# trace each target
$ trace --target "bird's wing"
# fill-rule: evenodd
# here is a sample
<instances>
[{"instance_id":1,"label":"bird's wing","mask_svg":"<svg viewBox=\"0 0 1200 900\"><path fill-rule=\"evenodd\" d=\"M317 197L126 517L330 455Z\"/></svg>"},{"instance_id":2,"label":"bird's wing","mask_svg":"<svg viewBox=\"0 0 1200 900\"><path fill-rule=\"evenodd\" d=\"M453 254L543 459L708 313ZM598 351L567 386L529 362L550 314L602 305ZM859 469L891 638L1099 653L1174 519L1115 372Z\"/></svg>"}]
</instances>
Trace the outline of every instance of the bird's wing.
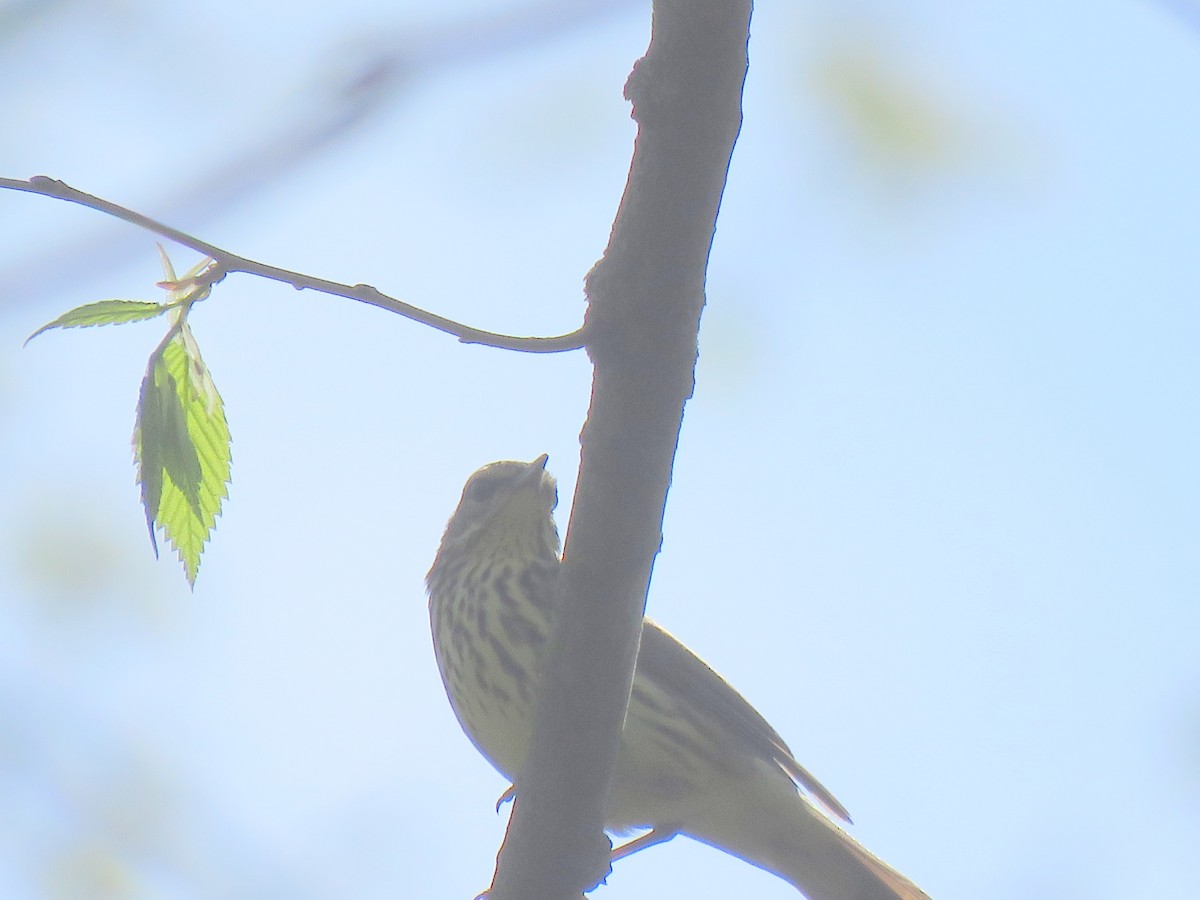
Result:
<instances>
[{"instance_id":1,"label":"bird's wing","mask_svg":"<svg viewBox=\"0 0 1200 900\"><path fill-rule=\"evenodd\" d=\"M688 700L729 731L745 741L750 751L779 765L782 770L836 815L849 822L849 814L839 801L813 776L797 762L783 739L757 711L722 677L678 640L650 619L645 619L643 627L637 667L639 675L661 685L669 695Z\"/></svg>"}]
</instances>

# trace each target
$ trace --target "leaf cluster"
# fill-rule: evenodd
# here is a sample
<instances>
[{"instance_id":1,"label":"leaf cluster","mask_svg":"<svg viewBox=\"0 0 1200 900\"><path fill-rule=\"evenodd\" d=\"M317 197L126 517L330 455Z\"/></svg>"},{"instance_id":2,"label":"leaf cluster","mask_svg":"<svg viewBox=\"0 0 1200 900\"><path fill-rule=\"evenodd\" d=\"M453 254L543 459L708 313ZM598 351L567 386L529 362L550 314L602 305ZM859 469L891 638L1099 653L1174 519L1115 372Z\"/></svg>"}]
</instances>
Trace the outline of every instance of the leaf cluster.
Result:
<instances>
[{"instance_id":1,"label":"leaf cluster","mask_svg":"<svg viewBox=\"0 0 1200 900\"><path fill-rule=\"evenodd\" d=\"M139 392L132 442L142 501L151 541L157 555L156 531L160 530L177 552L190 585L194 586L202 553L228 494L231 460L231 440L222 400L187 321L193 305L209 295L211 260L206 260L178 278L162 246L158 247L166 278L157 284L169 293L166 302L108 299L76 307L36 331L27 341L51 329L95 326L142 321L167 315L170 321L169 330L151 354Z\"/></svg>"}]
</instances>

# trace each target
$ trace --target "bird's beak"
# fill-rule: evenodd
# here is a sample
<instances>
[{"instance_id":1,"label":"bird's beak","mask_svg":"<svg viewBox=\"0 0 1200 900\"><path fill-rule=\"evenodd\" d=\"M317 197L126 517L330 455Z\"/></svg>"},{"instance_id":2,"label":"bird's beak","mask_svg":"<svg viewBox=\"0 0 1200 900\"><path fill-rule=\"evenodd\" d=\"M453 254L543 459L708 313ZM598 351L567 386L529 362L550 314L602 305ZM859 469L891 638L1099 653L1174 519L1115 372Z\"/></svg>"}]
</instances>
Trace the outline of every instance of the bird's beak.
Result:
<instances>
[{"instance_id":1,"label":"bird's beak","mask_svg":"<svg viewBox=\"0 0 1200 900\"><path fill-rule=\"evenodd\" d=\"M548 454L543 453L529 464L527 471L521 474L518 480L518 484L523 487L525 486L536 487L540 485L545 471L545 467L548 460Z\"/></svg>"}]
</instances>

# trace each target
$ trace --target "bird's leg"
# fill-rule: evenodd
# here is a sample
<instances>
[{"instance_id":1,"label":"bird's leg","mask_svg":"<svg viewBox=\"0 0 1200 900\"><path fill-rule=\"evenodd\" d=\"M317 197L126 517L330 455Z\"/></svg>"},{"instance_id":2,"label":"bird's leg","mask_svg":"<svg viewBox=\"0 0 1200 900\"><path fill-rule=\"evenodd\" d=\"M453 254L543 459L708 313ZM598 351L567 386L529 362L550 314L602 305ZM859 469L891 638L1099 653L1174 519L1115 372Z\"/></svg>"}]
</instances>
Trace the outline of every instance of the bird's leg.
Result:
<instances>
[{"instance_id":1,"label":"bird's leg","mask_svg":"<svg viewBox=\"0 0 1200 900\"><path fill-rule=\"evenodd\" d=\"M515 785L510 785L501 795L496 802L495 808L497 814L506 802L512 801L515 797Z\"/></svg>"},{"instance_id":2,"label":"bird's leg","mask_svg":"<svg viewBox=\"0 0 1200 900\"><path fill-rule=\"evenodd\" d=\"M613 849L610 858L610 863L650 847L670 840L679 833L678 828L672 826L660 827L652 829L645 834L631 840L620 846Z\"/></svg>"}]
</instances>

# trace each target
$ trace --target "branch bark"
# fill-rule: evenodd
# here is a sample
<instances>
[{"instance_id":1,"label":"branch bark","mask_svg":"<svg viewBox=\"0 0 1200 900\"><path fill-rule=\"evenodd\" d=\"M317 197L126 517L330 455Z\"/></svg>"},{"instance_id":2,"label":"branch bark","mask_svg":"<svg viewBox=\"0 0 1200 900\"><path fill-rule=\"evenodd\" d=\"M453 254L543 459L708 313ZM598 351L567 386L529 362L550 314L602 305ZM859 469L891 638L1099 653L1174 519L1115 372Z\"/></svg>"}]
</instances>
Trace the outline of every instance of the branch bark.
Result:
<instances>
[{"instance_id":1,"label":"branch bark","mask_svg":"<svg viewBox=\"0 0 1200 900\"><path fill-rule=\"evenodd\" d=\"M692 393L707 262L728 165L741 122L741 93L746 71L751 0L655 0L649 51L636 65L625 87L639 128L630 173L605 254L588 276L587 348L595 367L591 405L582 436L582 461L565 551L561 605L542 680L543 687L531 751L516 781L516 801L489 900L560 900L578 896L607 875L609 845L603 834L604 804L613 776L653 562L660 545L663 511L685 403Z\"/></svg>"}]
</instances>

